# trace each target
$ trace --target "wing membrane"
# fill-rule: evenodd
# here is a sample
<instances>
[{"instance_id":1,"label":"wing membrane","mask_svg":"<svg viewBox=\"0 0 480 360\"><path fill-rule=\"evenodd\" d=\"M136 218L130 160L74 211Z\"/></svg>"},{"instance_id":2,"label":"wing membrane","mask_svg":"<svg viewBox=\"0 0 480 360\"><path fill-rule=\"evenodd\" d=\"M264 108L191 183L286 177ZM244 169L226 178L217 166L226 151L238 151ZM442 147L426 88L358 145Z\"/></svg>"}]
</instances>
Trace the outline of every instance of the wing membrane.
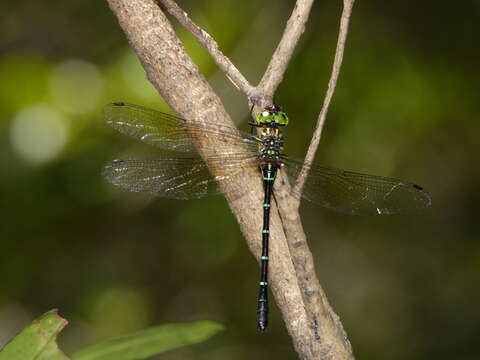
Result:
<instances>
[{"instance_id":1,"label":"wing membrane","mask_svg":"<svg viewBox=\"0 0 480 360\"><path fill-rule=\"evenodd\" d=\"M337 211L357 215L392 214L418 211L431 205L431 199L430 194L418 185L408 182L392 178L364 174L316 165L312 165L301 193L295 194L322 206ZM284 164L292 185L297 177L303 164L297 159L287 159Z\"/></svg>"},{"instance_id":2,"label":"wing membrane","mask_svg":"<svg viewBox=\"0 0 480 360\"><path fill-rule=\"evenodd\" d=\"M258 141L256 137L247 133L239 131L237 128L219 124L205 123L199 124L193 123L181 118L137 105L122 103L111 103L104 108L104 117L106 122L119 132L165 150L176 151L189 154L196 154L197 152L192 140L197 133L201 138L211 137L218 141L228 144L235 143L245 143L249 148L252 153L258 150Z\"/></svg>"},{"instance_id":3,"label":"wing membrane","mask_svg":"<svg viewBox=\"0 0 480 360\"><path fill-rule=\"evenodd\" d=\"M102 173L103 177L112 184L129 191L150 193L157 196L182 200L200 198L225 192L220 184L234 183L235 178L243 171L259 166L255 157L251 158L238 156L237 158L231 158L227 161L223 158L209 159L210 169L221 170L221 175L214 176L202 159L198 157L188 158L168 158L115 160L105 166Z\"/></svg>"}]
</instances>

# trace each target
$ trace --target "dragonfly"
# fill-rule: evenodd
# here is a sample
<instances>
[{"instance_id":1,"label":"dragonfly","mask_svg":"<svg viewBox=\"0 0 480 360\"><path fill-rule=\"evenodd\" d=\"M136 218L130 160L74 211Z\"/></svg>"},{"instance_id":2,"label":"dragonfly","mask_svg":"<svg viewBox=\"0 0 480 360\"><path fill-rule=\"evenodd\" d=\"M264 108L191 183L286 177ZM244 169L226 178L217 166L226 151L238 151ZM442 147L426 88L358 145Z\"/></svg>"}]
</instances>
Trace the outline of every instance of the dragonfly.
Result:
<instances>
[{"instance_id":1,"label":"dragonfly","mask_svg":"<svg viewBox=\"0 0 480 360\"><path fill-rule=\"evenodd\" d=\"M274 182L280 169L285 172L294 196L305 199L329 209L355 215L376 215L404 213L420 210L431 206L431 196L424 188L414 183L387 177L364 174L313 164L307 166L308 176L300 191L293 185L304 165L303 160L284 155L284 130L289 122L288 116L276 104L265 107L249 125L258 129L257 134L240 131L237 127L205 121L195 122L137 105L120 102L108 104L104 109L104 116L107 123L121 133L163 150L162 156L157 158L114 160L103 167L102 174L109 183L129 191L149 193L161 197L186 200L230 192L241 194L246 191L245 186L238 186L238 178L254 169L263 183L263 204L262 251L260 259L260 277L257 307L257 327L262 332L268 329L268 274L271 200ZM215 138L215 145L203 144L200 154L194 139ZM232 144L238 145L232 150Z\"/></svg>"}]
</instances>

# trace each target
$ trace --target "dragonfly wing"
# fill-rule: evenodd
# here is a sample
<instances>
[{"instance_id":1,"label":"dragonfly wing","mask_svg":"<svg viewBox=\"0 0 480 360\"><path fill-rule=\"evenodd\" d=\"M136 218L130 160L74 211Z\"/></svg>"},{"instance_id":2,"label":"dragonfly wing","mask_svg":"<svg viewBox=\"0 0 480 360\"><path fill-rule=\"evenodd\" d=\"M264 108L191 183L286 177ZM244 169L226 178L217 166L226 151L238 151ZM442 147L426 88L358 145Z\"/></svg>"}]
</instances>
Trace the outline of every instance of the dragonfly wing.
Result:
<instances>
[{"instance_id":1,"label":"dragonfly wing","mask_svg":"<svg viewBox=\"0 0 480 360\"><path fill-rule=\"evenodd\" d=\"M222 176L213 176L204 161L198 157L192 158L167 158L115 160L105 166L102 173L103 177L112 184L129 191L150 193L157 196L182 200L200 198L225 192L220 185L225 184L234 179L240 172L248 167L257 166L256 158L247 158L225 161L225 158L219 159L210 159L211 167L222 167Z\"/></svg>"},{"instance_id":2,"label":"dragonfly wing","mask_svg":"<svg viewBox=\"0 0 480 360\"><path fill-rule=\"evenodd\" d=\"M199 137L213 137L216 141L224 142L228 144L241 142L246 144L252 152L258 151L258 141L256 137L241 131L234 127L217 124L207 123L197 124L175 116L137 105L120 102L107 105L104 109L104 117L106 122L119 132L137 139L151 145L167 150L185 153L196 154L197 152L192 139L197 133Z\"/></svg>"},{"instance_id":3,"label":"dragonfly wing","mask_svg":"<svg viewBox=\"0 0 480 360\"><path fill-rule=\"evenodd\" d=\"M337 211L357 215L392 214L418 211L431 205L431 195L420 186L412 183L392 178L364 174L316 165L312 165L309 170L309 174L301 192L296 194L324 207ZM287 159L285 163L286 170L292 185L293 185L302 167L303 163L297 159Z\"/></svg>"}]
</instances>

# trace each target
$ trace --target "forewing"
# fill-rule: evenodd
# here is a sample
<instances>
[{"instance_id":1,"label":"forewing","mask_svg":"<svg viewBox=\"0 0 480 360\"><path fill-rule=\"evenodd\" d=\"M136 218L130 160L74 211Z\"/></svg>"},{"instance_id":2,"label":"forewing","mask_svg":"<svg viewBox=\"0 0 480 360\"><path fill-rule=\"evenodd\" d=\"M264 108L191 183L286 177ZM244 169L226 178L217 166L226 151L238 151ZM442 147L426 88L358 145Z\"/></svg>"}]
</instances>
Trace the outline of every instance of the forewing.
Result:
<instances>
[{"instance_id":1,"label":"forewing","mask_svg":"<svg viewBox=\"0 0 480 360\"><path fill-rule=\"evenodd\" d=\"M309 170L309 174L301 192L295 194L315 203L333 210L356 215L392 214L414 212L430 206L431 202L430 194L418 185L408 182L392 178L364 174L316 165L312 165ZM291 183L293 186L302 166L302 162L295 159L285 160L285 167Z\"/></svg>"},{"instance_id":2,"label":"forewing","mask_svg":"<svg viewBox=\"0 0 480 360\"><path fill-rule=\"evenodd\" d=\"M203 138L211 136L218 142L223 142L226 144L237 143L241 142L246 144L252 152L257 152L258 142L256 138L248 133L242 132L234 127L203 122L202 124L193 123L184 119L137 105L120 102L107 105L104 109L104 117L106 122L119 132L137 139L154 146L167 150L191 154L197 154L196 149L192 141L192 137L198 136ZM210 149L203 149L207 154ZM216 151L214 147L211 151Z\"/></svg>"},{"instance_id":3,"label":"forewing","mask_svg":"<svg viewBox=\"0 0 480 360\"><path fill-rule=\"evenodd\" d=\"M232 187L222 186L230 182L244 170L257 166L256 158L234 158L227 161L223 158L209 159L210 168L221 167L221 175L213 176L201 158L196 157L192 158L170 158L115 160L103 168L102 176L112 184L129 191L149 193L161 197L185 200L223 193L226 188L233 190Z\"/></svg>"}]
</instances>

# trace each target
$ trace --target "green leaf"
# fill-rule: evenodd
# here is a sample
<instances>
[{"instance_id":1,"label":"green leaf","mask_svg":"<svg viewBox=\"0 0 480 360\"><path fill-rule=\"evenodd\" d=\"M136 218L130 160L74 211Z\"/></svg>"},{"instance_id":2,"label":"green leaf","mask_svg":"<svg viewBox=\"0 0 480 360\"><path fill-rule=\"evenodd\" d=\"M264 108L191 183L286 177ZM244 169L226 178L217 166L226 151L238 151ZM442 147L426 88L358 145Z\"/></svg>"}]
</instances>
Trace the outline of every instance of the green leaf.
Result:
<instances>
[{"instance_id":1,"label":"green leaf","mask_svg":"<svg viewBox=\"0 0 480 360\"><path fill-rule=\"evenodd\" d=\"M57 310L51 310L32 322L32 324L25 328L10 341L0 352L0 360L69 360L59 349L56 342L56 338L59 332L65 327L68 322L57 314Z\"/></svg>"},{"instance_id":2,"label":"green leaf","mask_svg":"<svg viewBox=\"0 0 480 360\"><path fill-rule=\"evenodd\" d=\"M71 356L72 360L127 360L144 359L150 356L183 346L198 343L204 341L223 329L223 325L209 321L199 321L199 322L184 324L168 324L150 328L128 335L117 337L91 345L78 351Z\"/></svg>"}]
</instances>

